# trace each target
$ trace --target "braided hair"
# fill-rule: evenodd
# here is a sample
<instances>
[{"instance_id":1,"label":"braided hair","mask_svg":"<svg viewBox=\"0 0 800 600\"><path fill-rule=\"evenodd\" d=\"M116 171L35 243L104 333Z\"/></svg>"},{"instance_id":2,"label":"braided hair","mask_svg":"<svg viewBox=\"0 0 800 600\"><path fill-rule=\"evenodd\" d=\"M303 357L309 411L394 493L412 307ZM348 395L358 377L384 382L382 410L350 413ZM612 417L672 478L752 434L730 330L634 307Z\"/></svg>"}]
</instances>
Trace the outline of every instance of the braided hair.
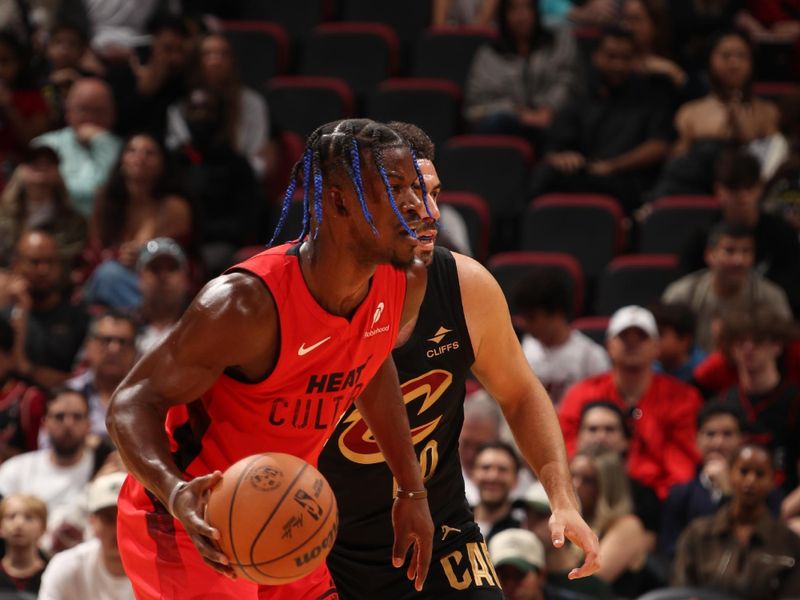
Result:
<instances>
[{"instance_id":1,"label":"braided hair","mask_svg":"<svg viewBox=\"0 0 800 600\"><path fill-rule=\"evenodd\" d=\"M428 211L424 184L414 150L403 137L386 125L367 119L346 119L322 125L309 135L302 158L293 166L291 178L282 202L280 216L268 246L273 245L285 225L293 197L298 185L303 185L303 215L302 230L296 241L303 240L309 233L316 240L323 220L322 192L325 177L331 177L338 169L346 172L356 192L364 219L371 227L374 236L379 235L369 210L362 175L362 152L368 150L384 184L391 207L399 221L410 235L416 238L416 233L408 227L395 201L383 161L383 152L388 149L408 148L411 153L416 173L423 190L423 200Z\"/></svg>"}]
</instances>

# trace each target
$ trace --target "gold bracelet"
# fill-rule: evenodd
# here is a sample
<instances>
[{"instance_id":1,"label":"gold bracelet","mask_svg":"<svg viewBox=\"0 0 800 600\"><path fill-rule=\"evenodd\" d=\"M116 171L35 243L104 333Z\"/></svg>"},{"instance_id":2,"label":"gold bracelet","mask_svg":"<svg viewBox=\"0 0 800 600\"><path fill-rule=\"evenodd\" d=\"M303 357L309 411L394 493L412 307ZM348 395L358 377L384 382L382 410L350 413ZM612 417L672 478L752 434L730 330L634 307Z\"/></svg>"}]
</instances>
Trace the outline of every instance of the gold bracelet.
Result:
<instances>
[{"instance_id":1,"label":"gold bracelet","mask_svg":"<svg viewBox=\"0 0 800 600\"><path fill-rule=\"evenodd\" d=\"M428 493L426 489L419 490L415 491L408 491L398 488L395 498L410 499L423 499L427 498Z\"/></svg>"}]
</instances>

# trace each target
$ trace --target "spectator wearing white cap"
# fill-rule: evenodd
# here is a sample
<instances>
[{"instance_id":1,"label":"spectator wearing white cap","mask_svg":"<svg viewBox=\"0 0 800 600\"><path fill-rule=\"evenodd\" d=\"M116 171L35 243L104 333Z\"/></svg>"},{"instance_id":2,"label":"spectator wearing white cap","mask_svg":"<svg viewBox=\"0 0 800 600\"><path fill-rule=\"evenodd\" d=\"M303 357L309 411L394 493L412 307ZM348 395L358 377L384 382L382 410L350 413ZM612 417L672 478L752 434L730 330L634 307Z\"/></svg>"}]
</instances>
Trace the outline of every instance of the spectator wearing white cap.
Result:
<instances>
[{"instance_id":1,"label":"spectator wearing white cap","mask_svg":"<svg viewBox=\"0 0 800 600\"><path fill-rule=\"evenodd\" d=\"M96 478L90 485L88 496L88 509L90 513L90 524L95 534L94 538L55 555L44 572L39 595L39 600L70 600L81 598L96 600L134 600L134 595L130 582L124 571L117 544L116 531L117 501L120 489L126 477L126 473L116 472Z\"/></svg>"},{"instance_id":2,"label":"spectator wearing white cap","mask_svg":"<svg viewBox=\"0 0 800 600\"><path fill-rule=\"evenodd\" d=\"M560 406L559 417L569 455L574 454L583 408L586 404L600 400L606 400L618 406L626 417L626 423L631 433L627 464L629 476L654 490L663 501L671 485L690 480L694 475L699 458L695 445L695 418L701 403L700 395L694 388L670 376L655 372L651 366L658 354L659 341L657 325L651 312L639 306L625 306L612 315L606 334L606 344L612 363L611 371L584 380L574 385L563 398Z\"/></svg>"},{"instance_id":3,"label":"spectator wearing white cap","mask_svg":"<svg viewBox=\"0 0 800 600\"><path fill-rule=\"evenodd\" d=\"M513 528L498 533L489 543L489 553L507 600L587 600L593 597L557 588L547 584L545 564L545 546L536 535L525 529Z\"/></svg>"}]
</instances>

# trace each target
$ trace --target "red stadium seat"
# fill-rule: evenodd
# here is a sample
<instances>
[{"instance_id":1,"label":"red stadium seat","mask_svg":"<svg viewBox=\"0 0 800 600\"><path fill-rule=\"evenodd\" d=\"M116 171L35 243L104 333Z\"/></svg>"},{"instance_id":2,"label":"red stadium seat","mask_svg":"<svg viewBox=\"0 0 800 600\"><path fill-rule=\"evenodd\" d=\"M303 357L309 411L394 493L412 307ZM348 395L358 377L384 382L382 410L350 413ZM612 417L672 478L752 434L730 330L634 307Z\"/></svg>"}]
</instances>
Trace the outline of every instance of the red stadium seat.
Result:
<instances>
[{"instance_id":1,"label":"red stadium seat","mask_svg":"<svg viewBox=\"0 0 800 600\"><path fill-rule=\"evenodd\" d=\"M641 253L668 253L679 254L698 229L706 229L719 218L719 201L711 196L682 195L663 197L653 202L653 210L645 219L641 226L639 248Z\"/></svg>"},{"instance_id":2,"label":"red stadium seat","mask_svg":"<svg viewBox=\"0 0 800 600\"><path fill-rule=\"evenodd\" d=\"M238 67L243 83L257 91L263 92L265 82L276 76L286 72L289 65L289 36L282 26L276 23L266 22L236 21L225 21L222 23L224 36L229 40L237 60ZM257 61L252 59L258 57Z\"/></svg>"},{"instance_id":3,"label":"red stadium seat","mask_svg":"<svg viewBox=\"0 0 800 600\"><path fill-rule=\"evenodd\" d=\"M541 196L533 200L525 213L522 229L522 249L543 252L562 252L572 255L581 264L583 272L590 284L594 282L602 270L621 249L624 243L624 235L622 227L622 211L617 200L609 196L597 194L577 194L555 193Z\"/></svg>"},{"instance_id":4,"label":"red stadium seat","mask_svg":"<svg viewBox=\"0 0 800 600\"><path fill-rule=\"evenodd\" d=\"M370 96L367 105L367 117L384 122L394 120L414 123L423 129L438 146L456 133L460 120L460 104L461 96L459 88L449 80L408 78L394 78L383 81Z\"/></svg>"},{"instance_id":5,"label":"red stadium seat","mask_svg":"<svg viewBox=\"0 0 800 600\"><path fill-rule=\"evenodd\" d=\"M605 316L588 316L576 319L572 321L571 326L574 329L580 331L599 344L605 345L606 333L608 325L609 317Z\"/></svg>"},{"instance_id":6,"label":"red stadium seat","mask_svg":"<svg viewBox=\"0 0 800 600\"><path fill-rule=\"evenodd\" d=\"M532 252L504 252L491 257L487 264L489 270L498 282L506 297L511 315L516 314L513 298L516 287L529 274L538 269L554 269L564 276L572 292L572 315L580 315L583 309L584 291L584 279L579 263L571 256L560 253Z\"/></svg>"},{"instance_id":7,"label":"red stadium seat","mask_svg":"<svg viewBox=\"0 0 800 600\"><path fill-rule=\"evenodd\" d=\"M665 288L679 276L677 256L670 254L640 254L616 257L608 264L599 281L595 312L601 315L610 315L619 308L633 304L645 307L659 300Z\"/></svg>"},{"instance_id":8,"label":"red stadium seat","mask_svg":"<svg viewBox=\"0 0 800 600\"><path fill-rule=\"evenodd\" d=\"M306 44L301 65L301 74L341 78L345 80L358 95L364 94L381 82L395 73L398 67L399 55L399 44L397 36L393 30L386 25L378 23L354 23L342 22L321 24L313 30Z\"/></svg>"},{"instance_id":9,"label":"red stadium seat","mask_svg":"<svg viewBox=\"0 0 800 600\"><path fill-rule=\"evenodd\" d=\"M465 221L472 250L476 259L482 262L487 259L489 247L489 239L491 223L487 203L479 195L467 192L443 191L438 198L439 205L445 205L453 207Z\"/></svg>"},{"instance_id":10,"label":"red stadium seat","mask_svg":"<svg viewBox=\"0 0 800 600\"><path fill-rule=\"evenodd\" d=\"M267 96L271 122L278 131L291 131L305 137L320 125L335 120L353 116L355 107L354 94L345 81L336 78L303 76L286 76L276 78L269 82Z\"/></svg>"}]
</instances>

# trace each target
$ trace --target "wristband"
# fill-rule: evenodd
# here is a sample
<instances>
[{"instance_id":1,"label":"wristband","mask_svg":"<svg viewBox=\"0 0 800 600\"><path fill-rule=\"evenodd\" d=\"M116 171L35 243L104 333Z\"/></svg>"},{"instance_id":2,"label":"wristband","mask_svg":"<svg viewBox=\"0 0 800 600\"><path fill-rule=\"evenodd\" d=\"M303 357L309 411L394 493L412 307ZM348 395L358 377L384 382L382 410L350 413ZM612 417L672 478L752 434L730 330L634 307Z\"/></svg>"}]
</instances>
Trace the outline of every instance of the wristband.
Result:
<instances>
[{"instance_id":1,"label":"wristband","mask_svg":"<svg viewBox=\"0 0 800 600\"><path fill-rule=\"evenodd\" d=\"M169 514L175 517L173 510L175 501L178 493L188 486L188 482L184 481L181 481L174 487L169 496L167 506Z\"/></svg>"},{"instance_id":2,"label":"wristband","mask_svg":"<svg viewBox=\"0 0 800 600\"><path fill-rule=\"evenodd\" d=\"M399 499L423 499L427 498L428 493L426 489L419 490L413 491L408 491L398 488L397 492L395 497Z\"/></svg>"}]
</instances>

